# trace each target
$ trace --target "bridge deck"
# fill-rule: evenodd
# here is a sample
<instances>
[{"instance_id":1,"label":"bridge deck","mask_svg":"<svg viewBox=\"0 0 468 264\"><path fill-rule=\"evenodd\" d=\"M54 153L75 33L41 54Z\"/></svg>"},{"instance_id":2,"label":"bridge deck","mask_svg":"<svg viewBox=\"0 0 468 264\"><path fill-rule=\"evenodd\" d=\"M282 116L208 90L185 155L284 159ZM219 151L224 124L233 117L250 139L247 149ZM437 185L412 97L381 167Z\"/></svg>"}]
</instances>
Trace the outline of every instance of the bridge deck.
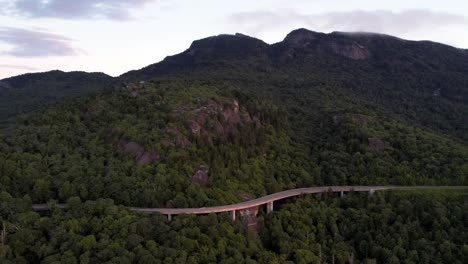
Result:
<instances>
[{"instance_id":1,"label":"bridge deck","mask_svg":"<svg viewBox=\"0 0 468 264\"><path fill-rule=\"evenodd\" d=\"M227 205L209 207L193 208L150 208L128 207L128 210L151 213L159 213L167 215L188 214L206 214L241 210L262 205L280 200L305 194L309 194L333 192L366 192L386 190L406 190L429 189L452 189L467 190L468 186L326 186L324 187L319 187L303 188L288 190L268 195L255 199L243 202ZM33 204L33 210L38 211L44 211L49 210L49 206L46 204ZM65 208L65 204L58 204L57 207L63 209Z\"/></svg>"}]
</instances>

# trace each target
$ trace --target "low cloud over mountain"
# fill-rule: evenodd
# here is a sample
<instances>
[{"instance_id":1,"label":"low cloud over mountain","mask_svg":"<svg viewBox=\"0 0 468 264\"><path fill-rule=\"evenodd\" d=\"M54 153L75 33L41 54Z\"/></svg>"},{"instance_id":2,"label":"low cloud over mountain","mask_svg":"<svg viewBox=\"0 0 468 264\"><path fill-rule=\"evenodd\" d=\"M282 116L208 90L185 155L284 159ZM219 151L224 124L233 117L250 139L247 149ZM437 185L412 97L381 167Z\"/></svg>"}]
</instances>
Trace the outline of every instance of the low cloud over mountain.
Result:
<instances>
[{"instance_id":1,"label":"low cloud over mountain","mask_svg":"<svg viewBox=\"0 0 468 264\"><path fill-rule=\"evenodd\" d=\"M281 12L258 11L237 13L232 15L228 18L229 22L236 25L241 25L252 33L258 33L274 29L282 26L289 27L293 25L307 26L322 31L342 30L345 31L361 31L378 32L392 34L403 34L420 30L432 29L455 25L464 26L468 26L468 17L456 14L440 12L435 12L423 9L412 9L399 12L394 12L385 10L365 11L359 10L343 12L335 12L315 14L303 14L295 11Z\"/></svg>"}]
</instances>

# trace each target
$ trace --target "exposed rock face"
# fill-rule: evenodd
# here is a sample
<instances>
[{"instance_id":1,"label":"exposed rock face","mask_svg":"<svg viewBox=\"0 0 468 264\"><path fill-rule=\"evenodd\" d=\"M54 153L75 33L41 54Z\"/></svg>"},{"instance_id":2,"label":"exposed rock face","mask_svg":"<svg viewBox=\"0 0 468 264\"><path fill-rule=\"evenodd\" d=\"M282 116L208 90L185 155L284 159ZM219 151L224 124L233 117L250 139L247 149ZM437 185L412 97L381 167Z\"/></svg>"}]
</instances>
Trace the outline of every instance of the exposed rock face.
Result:
<instances>
[{"instance_id":1,"label":"exposed rock face","mask_svg":"<svg viewBox=\"0 0 468 264\"><path fill-rule=\"evenodd\" d=\"M238 133L238 128L244 126L249 123L253 123L257 128L261 127L261 123L259 119L255 117L252 118L248 112L244 112L240 110L240 105L237 100L230 98L223 98L215 100L210 100L200 107L191 112L196 115L188 125L188 128L191 132L193 136L197 138L201 136L206 137L210 137L210 133L216 134L219 136L224 137Z\"/></svg>"},{"instance_id":2,"label":"exposed rock face","mask_svg":"<svg viewBox=\"0 0 468 264\"><path fill-rule=\"evenodd\" d=\"M193 144L184 133L188 132L195 138L201 138L209 144L213 144L213 136L225 137L237 134L239 128L248 124L252 124L257 128L261 128L261 123L259 119L255 117L251 117L249 113L241 110L238 100L230 98L218 98L216 99L211 99L201 105L203 106L193 110L182 108L177 110L176 114L182 116L182 120L190 120L187 124L187 130L183 133L171 125L165 129L165 132L159 143L165 147L172 147L187 148ZM105 143L115 145L125 155L133 157L138 164L152 164L160 160L160 154L154 151L149 151L142 145L134 141L124 139L123 132L115 131L111 131L106 138ZM203 186L208 185L208 168L201 166L193 176L192 181ZM98 107L95 109L90 109L89 112L96 112ZM139 92L132 87L133 91Z\"/></svg>"},{"instance_id":3,"label":"exposed rock face","mask_svg":"<svg viewBox=\"0 0 468 264\"><path fill-rule=\"evenodd\" d=\"M364 60L369 58L370 57L370 53L368 49L363 46L358 44L359 43L342 43L334 42L332 43L331 44L331 48L335 53L346 57L355 60Z\"/></svg>"},{"instance_id":4,"label":"exposed rock face","mask_svg":"<svg viewBox=\"0 0 468 264\"><path fill-rule=\"evenodd\" d=\"M205 186L205 188L208 184L209 180L208 172L209 174L209 168L206 166L202 165L197 169L196 173L192 176L192 183L195 183L200 185L201 186Z\"/></svg>"},{"instance_id":5,"label":"exposed rock face","mask_svg":"<svg viewBox=\"0 0 468 264\"><path fill-rule=\"evenodd\" d=\"M194 136L197 137L201 136L200 135L201 128L200 124L195 121L193 121L189 124L189 128Z\"/></svg>"},{"instance_id":6,"label":"exposed rock face","mask_svg":"<svg viewBox=\"0 0 468 264\"><path fill-rule=\"evenodd\" d=\"M239 210L239 213L241 217L241 220L245 227L251 230L259 231L258 230L259 226L258 225L258 220L257 218L259 207L257 206L249 208L243 210ZM249 195L243 192L236 194L241 197L244 201L247 201L252 199Z\"/></svg>"},{"instance_id":7,"label":"exposed rock face","mask_svg":"<svg viewBox=\"0 0 468 264\"><path fill-rule=\"evenodd\" d=\"M377 151L381 151L386 149L387 148L387 144L382 140L378 138L368 138L368 145L369 149Z\"/></svg>"},{"instance_id":8,"label":"exposed rock face","mask_svg":"<svg viewBox=\"0 0 468 264\"><path fill-rule=\"evenodd\" d=\"M151 164L160 160L160 156L158 153L145 150L143 146L138 143L131 141L126 141L122 139L118 141L118 147L124 154L128 156L132 156L135 160L136 163L142 165L146 165Z\"/></svg>"},{"instance_id":9,"label":"exposed rock face","mask_svg":"<svg viewBox=\"0 0 468 264\"><path fill-rule=\"evenodd\" d=\"M257 216L259 207L257 206L254 207L238 211L241 217L241 220L247 229L258 231L258 220Z\"/></svg>"},{"instance_id":10,"label":"exposed rock face","mask_svg":"<svg viewBox=\"0 0 468 264\"><path fill-rule=\"evenodd\" d=\"M321 52L328 53L332 52L339 55L355 60L364 60L370 58L370 51L365 47L356 41L349 38L344 39L342 35L334 34L326 34L315 32L305 29L299 29L293 31L284 39L283 43L290 47L285 52L286 57L293 59L296 49L305 50L312 49Z\"/></svg>"},{"instance_id":11,"label":"exposed rock face","mask_svg":"<svg viewBox=\"0 0 468 264\"><path fill-rule=\"evenodd\" d=\"M145 165L151 164L155 162L160 160L160 155L154 152L144 152L141 156L136 159L136 161L138 164Z\"/></svg>"},{"instance_id":12,"label":"exposed rock face","mask_svg":"<svg viewBox=\"0 0 468 264\"><path fill-rule=\"evenodd\" d=\"M230 103L232 104L226 104L221 113L224 117L224 120L229 123L237 124L241 122L241 116L237 113L239 113L239 105L237 101L235 100L234 100Z\"/></svg>"}]
</instances>

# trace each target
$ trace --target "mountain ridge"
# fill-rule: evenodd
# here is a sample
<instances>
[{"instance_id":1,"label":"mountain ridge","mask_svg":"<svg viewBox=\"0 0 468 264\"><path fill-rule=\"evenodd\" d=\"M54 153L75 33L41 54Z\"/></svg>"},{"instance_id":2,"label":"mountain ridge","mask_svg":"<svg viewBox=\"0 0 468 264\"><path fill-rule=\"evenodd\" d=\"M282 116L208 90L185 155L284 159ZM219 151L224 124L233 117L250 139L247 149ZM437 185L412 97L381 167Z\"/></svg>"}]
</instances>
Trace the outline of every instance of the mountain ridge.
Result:
<instances>
[{"instance_id":1,"label":"mountain ridge","mask_svg":"<svg viewBox=\"0 0 468 264\"><path fill-rule=\"evenodd\" d=\"M449 132L467 140L462 131L468 131L466 116L468 116L468 78L465 73L468 72L468 55L453 47L426 41L410 41L382 34L356 33L321 33L303 29L297 29L288 34L282 42L267 44L258 39L232 35L220 35L195 41L186 51L141 69L128 72L118 77L122 82L135 81L146 81L156 78L167 78L171 76L176 78L214 80L236 82L238 86L245 86L253 83L257 86L275 90L278 96L286 96L276 87L278 83L297 82L317 88L322 85L335 87L336 92L349 96L362 98L382 113L403 116L409 122L433 129ZM228 39L244 43L240 50L238 45L229 45ZM416 110L421 112L415 115Z\"/></svg>"},{"instance_id":2,"label":"mountain ridge","mask_svg":"<svg viewBox=\"0 0 468 264\"><path fill-rule=\"evenodd\" d=\"M58 70L54 70L42 73L29 73L7 78L0 80L0 123L4 122L8 123L13 121L6 121L13 119L18 115L41 109L49 105L62 101L63 99L89 95L90 93L106 90L113 81L112 77L103 73L97 72L91 73L80 71L65 72Z\"/></svg>"},{"instance_id":3,"label":"mountain ridge","mask_svg":"<svg viewBox=\"0 0 468 264\"><path fill-rule=\"evenodd\" d=\"M101 75L52 72L18 78L13 88L0 88L7 93L0 105L4 110L31 110L31 114L19 117L14 124L0 130L0 213L3 224L0 234L0 263L7 263L257 263L355 263L359 262L462 263L468 235L464 223L467 205L464 191L444 191L378 192L372 195L345 195L338 199L329 191L319 196L288 199L267 207L233 208L236 212L199 216L164 217L158 214L147 215L131 211L123 205L146 208L180 208L166 213L180 213L183 208L203 208L210 211L213 206L232 205L268 195L276 196L315 186L468 186L468 109L466 95L468 85L467 64L460 52L427 43L414 43L378 37L333 35L297 30L284 42L269 44L241 35L223 35L194 42L189 49L162 62L117 78ZM33 212L34 203L40 208L57 208L46 212ZM34 101L39 94L43 100Z\"/></svg>"},{"instance_id":4,"label":"mountain ridge","mask_svg":"<svg viewBox=\"0 0 468 264\"><path fill-rule=\"evenodd\" d=\"M285 42L290 35L301 31L311 33L315 35L326 36L338 36L340 35L350 37L379 37L398 40L403 42L416 43L422 43L433 44L455 50L460 51L464 53L468 52L468 49L460 48L447 44L430 40L410 40L387 34L383 33L360 31L333 31L329 33L314 31L304 28L299 28L288 33L282 41L269 44L260 39L242 33L228 34L221 34L210 36L193 41L187 50L177 54L167 56L161 61L150 64L139 69L130 70L112 78L117 79L128 74L160 63L175 56L179 55L191 50L197 43L209 40L223 38L241 38L255 40L264 44L267 46L271 46ZM57 69L41 72L28 73L2 78L0 81L4 82L10 79L22 76L46 74L57 72L66 73L78 73L103 74L112 77L104 72L91 72L79 70L67 71Z\"/></svg>"},{"instance_id":5,"label":"mountain ridge","mask_svg":"<svg viewBox=\"0 0 468 264\"><path fill-rule=\"evenodd\" d=\"M271 90L278 98L286 96L279 86L282 82L310 86L311 93L323 86L335 87L333 92L350 97L358 97L380 112L404 118L408 121L424 127L446 132L467 140L468 93L468 78L465 73L468 72L468 54L459 49L442 44L424 41L410 41L379 33L345 32L320 33L301 28L290 32L281 42L269 44L259 39L242 34L222 34L193 41L189 48L178 54L167 57L160 62L149 65L138 70L133 70L114 78L100 73L67 73L56 71L26 75L0 80L4 83L9 83L11 79L27 79L37 76L51 76L55 75L70 76L78 74L87 75L84 81L97 89L90 89L96 92L118 86L123 83L146 81L164 78L182 78L186 79L224 82L228 81L240 87L256 85L260 91ZM28 99L33 94L28 93L17 98L17 101ZM39 87L47 87L46 83L35 85L35 90L40 91ZM59 83L56 89L69 85ZM297 95L299 91L289 91ZM91 76L102 75L97 79ZM87 93L74 93L85 96ZM26 109L35 110L34 106ZM46 106L49 100L44 99ZM54 98L51 103L58 102ZM302 100L298 98L290 100Z\"/></svg>"}]
</instances>

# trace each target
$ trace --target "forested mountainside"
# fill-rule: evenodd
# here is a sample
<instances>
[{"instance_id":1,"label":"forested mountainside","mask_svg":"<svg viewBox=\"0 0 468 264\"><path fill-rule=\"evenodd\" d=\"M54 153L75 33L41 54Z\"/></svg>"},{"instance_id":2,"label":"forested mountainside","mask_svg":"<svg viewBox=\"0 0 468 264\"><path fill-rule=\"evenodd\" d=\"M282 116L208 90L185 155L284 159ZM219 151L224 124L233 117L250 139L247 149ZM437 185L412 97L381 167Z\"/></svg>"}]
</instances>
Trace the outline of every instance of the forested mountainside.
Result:
<instances>
[{"instance_id":1,"label":"forested mountainside","mask_svg":"<svg viewBox=\"0 0 468 264\"><path fill-rule=\"evenodd\" d=\"M284 105L280 106L269 100L215 84L171 80L123 86L112 92L77 100L49 110L5 132L0 143L1 148L0 171L2 175L2 189L15 196L30 195L35 202L45 202L52 198L64 201L77 195L84 200L112 197L118 204L161 207L206 206L240 201L243 192L252 198L286 189L318 185L387 184L412 185L460 185L467 184L468 147L449 138L381 116L356 112L338 113L325 111L310 113L318 122L311 130L313 134L303 135L294 123L305 122L300 114L289 115ZM328 103L323 97L322 104Z\"/></svg>"},{"instance_id":2,"label":"forested mountainside","mask_svg":"<svg viewBox=\"0 0 468 264\"><path fill-rule=\"evenodd\" d=\"M83 96L108 88L112 81L112 77L102 73L69 72L69 73L56 70L50 72L26 74L0 80L0 125L7 126L7 123L13 123L16 116L20 114L43 109L48 106L61 101L67 98Z\"/></svg>"},{"instance_id":3,"label":"forested mountainside","mask_svg":"<svg viewBox=\"0 0 468 264\"><path fill-rule=\"evenodd\" d=\"M464 192L379 193L369 197L353 193L341 199L327 195L288 200L277 205L279 210L267 215L261 208L258 216L242 217L233 224L225 214L202 216L177 216L169 223L164 216L130 213L123 206L158 207L203 207L233 203L292 188L331 185L468 185L467 98L466 53L451 47L429 42L412 42L378 34L317 33L301 29L290 33L283 42L271 45L244 35L222 35L197 41L185 52L138 71L133 71L116 78L94 78L89 87L76 81L73 92L84 86L93 94L70 99L71 92L63 92L63 102L15 120L16 124L0 130L0 218L4 225L0 242L0 262L87 263L256 263L343 263L355 261L394 263L464 263L468 254L466 224L468 218ZM67 203L67 208L39 214L31 211L31 203ZM9 84L18 87L36 87L26 74L24 81ZM58 82L50 86L60 90L62 86ZM36 85L46 87L47 81Z\"/></svg>"},{"instance_id":4,"label":"forested mountainside","mask_svg":"<svg viewBox=\"0 0 468 264\"><path fill-rule=\"evenodd\" d=\"M337 32L326 34L300 29L292 32L281 42L269 45L260 40L240 34L216 36L194 42L189 49L182 53L168 58L161 62L136 71L131 71L121 76L122 80L146 80L158 77L176 76L185 78L211 80L221 80L241 84L248 84L259 92L268 91L280 100L291 99L299 106L306 105L318 94L325 92L332 96L343 96L357 103L359 108L365 106L384 114L403 119L416 125L439 131L467 140L468 122L468 55L463 50L436 43L424 41L420 42L408 41L385 35L366 33L345 33ZM303 108L307 112L313 109Z\"/></svg>"}]
</instances>

